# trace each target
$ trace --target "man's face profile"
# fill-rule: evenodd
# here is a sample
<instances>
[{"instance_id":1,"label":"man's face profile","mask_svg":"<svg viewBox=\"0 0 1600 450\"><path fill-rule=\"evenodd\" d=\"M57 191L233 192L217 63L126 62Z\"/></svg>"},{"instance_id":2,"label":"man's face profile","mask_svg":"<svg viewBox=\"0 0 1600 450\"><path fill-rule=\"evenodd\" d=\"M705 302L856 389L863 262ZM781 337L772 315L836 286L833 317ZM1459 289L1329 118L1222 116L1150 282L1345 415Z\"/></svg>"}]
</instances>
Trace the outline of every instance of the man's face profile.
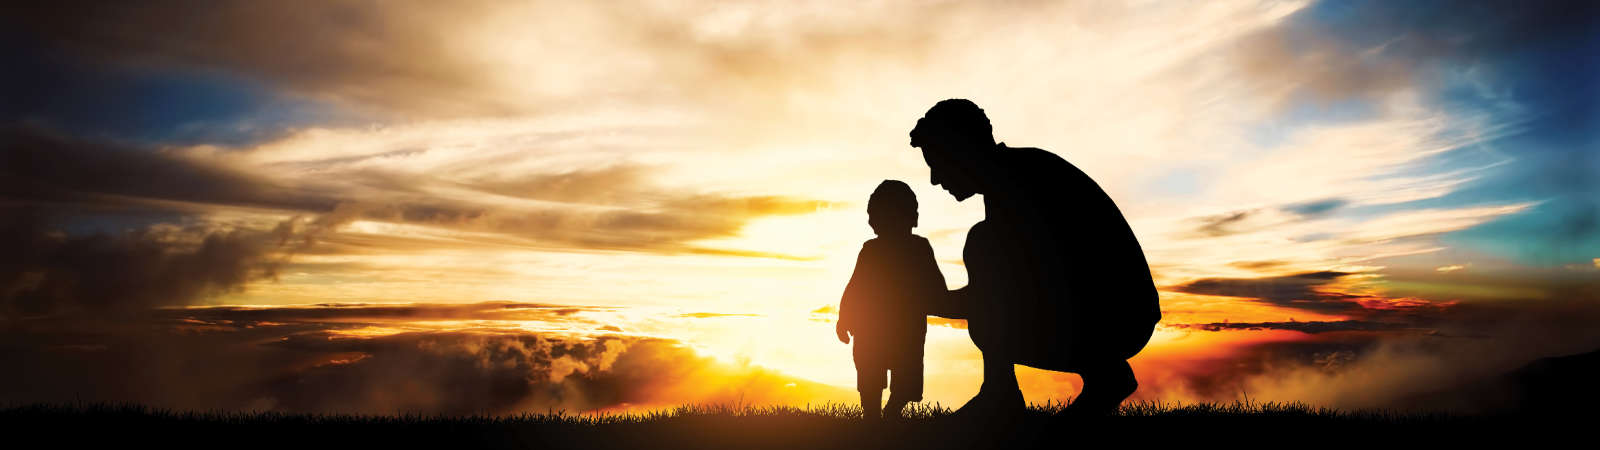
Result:
<instances>
[{"instance_id":1,"label":"man's face profile","mask_svg":"<svg viewBox=\"0 0 1600 450\"><path fill-rule=\"evenodd\" d=\"M974 181L970 177L967 165L956 155L954 150L938 142L927 143L921 148L923 156L930 170L930 183L943 188L958 201L962 201L975 195L977 191Z\"/></svg>"}]
</instances>

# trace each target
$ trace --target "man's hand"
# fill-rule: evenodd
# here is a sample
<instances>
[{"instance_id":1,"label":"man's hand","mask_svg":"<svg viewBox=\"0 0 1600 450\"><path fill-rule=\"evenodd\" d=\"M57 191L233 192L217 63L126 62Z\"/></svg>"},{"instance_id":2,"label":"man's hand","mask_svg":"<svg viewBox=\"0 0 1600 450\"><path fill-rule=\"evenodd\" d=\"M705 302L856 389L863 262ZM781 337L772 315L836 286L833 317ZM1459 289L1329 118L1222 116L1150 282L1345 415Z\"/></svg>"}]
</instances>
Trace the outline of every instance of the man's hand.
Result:
<instances>
[{"instance_id":1,"label":"man's hand","mask_svg":"<svg viewBox=\"0 0 1600 450\"><path fill-rule=\"evenodd\" d=\"M836 327L837 336L840 341L845 344L849 344L851 338L848 332L849 331L842 327Z\"/></svg>"},{"instance_id":2,"label":"man's hand","mask_svg":"<svg viewBox=\"0 0 1600 450\"><path fill-rule=\"evenodd\" d=\"M970 305L968 297L968 287L963 287L958 289L949 291L940 290L940 295L936 296L937 301L931 306L929 315L952 319L959 319L964 320L968 318Z\"/></svg>"}]
</instances>

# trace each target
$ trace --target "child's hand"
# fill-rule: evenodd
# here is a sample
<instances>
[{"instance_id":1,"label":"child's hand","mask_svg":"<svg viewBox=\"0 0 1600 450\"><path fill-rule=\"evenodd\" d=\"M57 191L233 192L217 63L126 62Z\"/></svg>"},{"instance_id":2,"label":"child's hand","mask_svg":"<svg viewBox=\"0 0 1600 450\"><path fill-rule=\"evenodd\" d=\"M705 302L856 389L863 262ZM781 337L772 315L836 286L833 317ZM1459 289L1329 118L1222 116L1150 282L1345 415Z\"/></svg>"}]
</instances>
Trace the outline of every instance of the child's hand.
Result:
<instances>
[{"instance_id":1,"label":"child's hand","mask_svg":"<svg viewBox=\"0 0 1600 450\"><path fill-rule=\"evenodd\" d=\"M841 327L837 327L836 330L837 336L840 341L845 344L850 344L850 336L847 330Z\"/></svg>"}]
</instances>

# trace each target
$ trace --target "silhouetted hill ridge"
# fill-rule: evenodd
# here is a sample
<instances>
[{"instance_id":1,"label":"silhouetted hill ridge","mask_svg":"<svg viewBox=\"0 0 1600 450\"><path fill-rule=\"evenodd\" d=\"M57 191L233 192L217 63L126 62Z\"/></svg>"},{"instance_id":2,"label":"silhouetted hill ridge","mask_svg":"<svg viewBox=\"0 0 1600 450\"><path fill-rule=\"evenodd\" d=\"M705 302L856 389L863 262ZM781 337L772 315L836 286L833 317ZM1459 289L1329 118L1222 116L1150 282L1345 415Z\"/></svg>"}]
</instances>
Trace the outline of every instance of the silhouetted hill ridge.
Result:
<instances>
[{"instance_id":1,"label":"silhouetted hill ridge","mask_svg":"<svg viewBox=\"0 0 1600 450\"><path fill-rule=\"evenodd\" d=\"M1503 376L1502 381L1513 389L1517 396L1515 412L1546 415L1553 414L1566 414L1582 411L1586 414L1600 397L1600 353L1599 349L1584 353L1538 359Z\"/></svg>"}]
</instances>

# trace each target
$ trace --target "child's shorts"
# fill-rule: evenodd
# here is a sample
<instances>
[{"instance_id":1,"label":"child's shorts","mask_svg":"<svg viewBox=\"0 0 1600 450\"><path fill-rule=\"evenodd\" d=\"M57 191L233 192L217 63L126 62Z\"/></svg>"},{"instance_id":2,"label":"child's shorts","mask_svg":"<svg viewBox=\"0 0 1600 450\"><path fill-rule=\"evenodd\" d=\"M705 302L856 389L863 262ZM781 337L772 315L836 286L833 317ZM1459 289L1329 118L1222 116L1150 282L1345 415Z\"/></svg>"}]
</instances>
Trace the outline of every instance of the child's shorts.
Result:
<instances>
[{"instance_id":1,"label":"child's shorts","mask_svg":"<svg viewBox=\"0 0 1600 450\"><path fill-rule=\"evenodd\" d=\"M903 361L893 367L888 367L883 365L863 364L857 361L857 384L859 392L880 392L888 386L891 396L911 401L921 401L923 392L923 366L920 358L910 361Z\"/></svg>"}]
</instances>

